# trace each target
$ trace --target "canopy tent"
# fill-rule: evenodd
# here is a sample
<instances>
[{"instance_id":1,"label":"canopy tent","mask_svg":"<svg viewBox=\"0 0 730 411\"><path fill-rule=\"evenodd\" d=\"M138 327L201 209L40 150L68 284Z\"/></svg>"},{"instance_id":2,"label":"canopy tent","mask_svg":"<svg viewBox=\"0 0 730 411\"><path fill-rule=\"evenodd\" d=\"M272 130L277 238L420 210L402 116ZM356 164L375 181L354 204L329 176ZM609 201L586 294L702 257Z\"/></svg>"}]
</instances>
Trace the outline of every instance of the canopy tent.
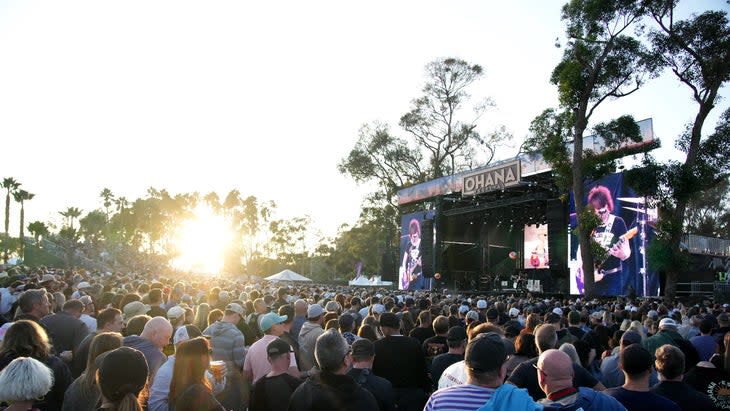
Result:
<instances>
[{"instance_id":1,"label":"canopy tent","mask_svg":"<svg viewBox=\"0 0 730 411\"><path fill-rule=\"evenodd\" d=\"M266 280L273 281L286 281L311 282L312 280L308 278L290 270L286 269L278 273L265 278Z\"/></svg>"}]
</instances>

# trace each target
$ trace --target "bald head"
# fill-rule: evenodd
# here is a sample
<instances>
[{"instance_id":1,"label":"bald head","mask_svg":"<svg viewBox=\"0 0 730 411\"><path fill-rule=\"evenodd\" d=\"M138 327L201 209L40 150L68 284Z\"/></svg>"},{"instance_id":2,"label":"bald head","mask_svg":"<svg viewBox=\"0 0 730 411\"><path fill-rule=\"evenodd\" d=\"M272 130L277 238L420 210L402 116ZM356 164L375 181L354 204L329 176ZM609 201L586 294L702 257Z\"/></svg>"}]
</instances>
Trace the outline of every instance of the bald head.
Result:
<instances>
[{"instance_id":1,"label":"bald head","mask_svg":"<svg viewBox=\"0 0 730 411\"><path fill-rule=\"evenodd\" d=\"M169 342L173 332L173 328L169 321L163 317L154 317L146 323L140 336L153 342L160 349L164 348Z\"/></svg>"},{"instance_id":2,"label":"bald head","mask_svg":"<svg viewBox=\"0 0 730 411\"><path fill-rule=\"evenodd\" d=\"M573 386L573 364L569 356L565 353L559 350L554 349L550 349L541 353L538 359L538 381L541 388L546 395L559 390L571 387Z\"/></svg>"}]
</instances>

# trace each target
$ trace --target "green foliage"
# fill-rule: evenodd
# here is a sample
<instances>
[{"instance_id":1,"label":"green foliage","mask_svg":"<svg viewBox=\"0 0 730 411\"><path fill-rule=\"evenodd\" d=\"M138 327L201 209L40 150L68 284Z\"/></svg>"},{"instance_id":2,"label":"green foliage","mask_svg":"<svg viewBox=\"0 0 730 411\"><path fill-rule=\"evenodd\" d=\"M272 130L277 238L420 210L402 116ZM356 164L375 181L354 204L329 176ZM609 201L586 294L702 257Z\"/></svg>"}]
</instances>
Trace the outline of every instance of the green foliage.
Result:
<instances>
[{"instance_id":1,"label":"green foliage","mask_svg":"<svg viewBox=\"0 0 730 411\"><path fill-rule=\"evenodd\" d=\"M558 187L567 191L572 184L572 162L568 146L572 138L572 128L573 122L572 113L568 111L559 112L554 109L546 109L532 121L529 129L530 135L523 145L523 150L529 153L542 153L543 157L553 168Z\"/></svg>"},{"instance_id":2,"label":"green foliage","mask_svg":"<svg viewBox=\"0 0 730 411\"><path fill-rule=\"evenodd\" d=\"M33 221L27 226L28 230L34 237L36 244L38 244L40 237L45 237L49 235L49 228L44 222L40 221Z\"/></svg>"}]
</instances>

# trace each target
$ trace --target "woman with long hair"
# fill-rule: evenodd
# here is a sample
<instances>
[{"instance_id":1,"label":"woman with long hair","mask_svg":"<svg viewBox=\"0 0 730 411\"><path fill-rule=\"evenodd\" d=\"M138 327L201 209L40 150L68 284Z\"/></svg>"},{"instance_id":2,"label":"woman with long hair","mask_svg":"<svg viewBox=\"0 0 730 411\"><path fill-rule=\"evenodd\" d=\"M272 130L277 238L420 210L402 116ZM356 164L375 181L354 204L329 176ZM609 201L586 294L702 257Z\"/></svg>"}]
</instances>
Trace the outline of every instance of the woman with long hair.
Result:
<instances>
[{"instance_id":1,"label":"woman with long hair","mask_svg":"<svg viewBox=\"0 0 730 411\"><path fill-rule=\"evenodd\" d=\"M538 356L534 334L520 334L515 339L515 354L506 361L507 373L508 378L517 366L522 363Z\"/></svg>"},{"instance_id":2,"label":"woman with long hair","mask_svg":"<svg viewBox=\"0 0 730 411\"><path fill-rule=\"evenodd\" d=\"M34 321L26 320L18 320L7 331L0 347L0 369L4 369L13 360L20 357L31 357L41 362L53 371L54 383L50 391L45 396L40 398L34 403L34 407L42 411L51 411L61 410L65 391L73 380L68 366L59 358L51 354L51 345L45 330Z\"/></svg>"},{"instance_id":3,"label":"woman with long hair","mask_svg":"<svg viewBox=\"0 0 730 411\"><path fill-rule=\"evenodd\" d=\"M201 303L197 308L194 323L198 329L203 330L208 327L208 315L211 309L208 303Z\"/></svg>"},{"instance_id":4,"label":"woman with long hair","mask_svg":"<svg viewBox=\"0 0 730 411\"><path fill-rule=\"evenodd\" d=\"M140 393L146 392L148 376L148 367L144 355L138 350L123 346L104 353L97 357L98 367L96 374L97 383L101 394L101 405L98 410L125 411L143 411L142 405L145 401L146 395Z\"/></svg>"},{"instance_id":5,"label":"woman with long hair","mask_svg":"<svg viewBox=\"0 0 730 411\"><path fill-rule=\"evenodd\" d=\"M122 346L123 339L121 333L105 332L97 335L93 338L89 349L87 362L85 370L69 387L65 394L62 411L91 411L96 410L101 396L99 388L96 381L96 374L97 368L96 361L97 357L106 352L113 350Z\"/></svg>"},{"instance_id":6,"label":"woman with long hair","mask_svg":"<svg viewBox=\"0 0 730 411\"><path fill-rule=\"evenodd\" d=\"M205 376L205 371L210 367L210 345L204 337L198 337L182 342L177 348L172 379L170 385L169 399L170 411L226 411L213 395L210 383Z\"/></svg>"}]
</instances>

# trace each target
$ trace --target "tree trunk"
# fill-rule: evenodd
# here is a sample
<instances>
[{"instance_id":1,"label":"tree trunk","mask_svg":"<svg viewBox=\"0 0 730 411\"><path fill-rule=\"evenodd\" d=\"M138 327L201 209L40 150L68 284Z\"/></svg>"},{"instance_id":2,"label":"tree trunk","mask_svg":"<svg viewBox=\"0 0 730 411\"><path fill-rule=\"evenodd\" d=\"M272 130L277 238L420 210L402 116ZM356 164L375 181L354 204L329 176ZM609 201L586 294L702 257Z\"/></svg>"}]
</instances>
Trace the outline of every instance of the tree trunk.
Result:
<instances>
[{"instance_id":1,"label":"tree trunk","mask_svg":"<svg viewBox=\"0 0 730 411\"><path fill-rule=\"evenodd\" d=\"M20 258L24 261L24 208L24 204L25 203L21 202L20 219L19 238L20 242L19 247Z\"/></svg>"},{"instance_id":2,"label":"tree trunk","mask_svg":"<svg viewBox=\"0 0 730 411\"><path fill-rule=\"evenodd\" d=\"M577 224L580 229L578 233L580 247L585 295L586 298L593 298L594 280L594 266L593 257L591 251L590 233L583 229L580 217L585 208L584 199L585 194L584 177L582 172L583 164L583 134L587 125L587 120L585 116L585 108L576 111L576 117L574 129L573 174L573 183L574 200Z\"/></svg>"},{"instance_id":3,"label":"tree trunk","mask_svg":"<svg viewBox=\"0 0 730 411\"><path fill-rule=\"evenodd\" d=\"M10 190L8 189L6 196L5 209L4 232L4 252L3 256L4 264L7 264L8 260L8 256L9 224L9 219L10 197Z\"/></svg>"}]
</instances>

